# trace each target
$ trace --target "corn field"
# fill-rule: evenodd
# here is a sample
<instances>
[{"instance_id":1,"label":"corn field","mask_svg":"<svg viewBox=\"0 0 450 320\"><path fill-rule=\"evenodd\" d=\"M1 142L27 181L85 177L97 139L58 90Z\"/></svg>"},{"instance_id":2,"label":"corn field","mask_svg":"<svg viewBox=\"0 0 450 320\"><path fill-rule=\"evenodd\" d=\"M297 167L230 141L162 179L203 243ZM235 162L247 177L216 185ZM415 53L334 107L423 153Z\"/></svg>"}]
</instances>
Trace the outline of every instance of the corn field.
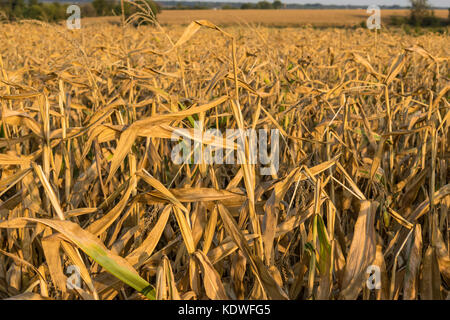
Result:
<instances>
[{"instance_id":1,"label":"corn field","mask_svg":"<svg viewBox=\"0 0 450 320\"><path fill-rule=\"evenodd\" d=\"M450 299L449 211L450 203L449 136L450 43L448 34L409 35L399 30L287 28L274 28L246 25L221 28L203 19L184 26L128 26L97 24L76 30L30 21L0 25L0 97L1 111L0 154L0 299L97 299L101 300L172 299L285 299L296 300L381 299L404 300ZM261 175L261 163L251 163L248 136L240 164L174 163L171 156L176 143L172 136L182 128L192 138L196 122L204 129L278 130L280 137L278 143L279 167L268 175Z\"/></svg>"}]
</instances>

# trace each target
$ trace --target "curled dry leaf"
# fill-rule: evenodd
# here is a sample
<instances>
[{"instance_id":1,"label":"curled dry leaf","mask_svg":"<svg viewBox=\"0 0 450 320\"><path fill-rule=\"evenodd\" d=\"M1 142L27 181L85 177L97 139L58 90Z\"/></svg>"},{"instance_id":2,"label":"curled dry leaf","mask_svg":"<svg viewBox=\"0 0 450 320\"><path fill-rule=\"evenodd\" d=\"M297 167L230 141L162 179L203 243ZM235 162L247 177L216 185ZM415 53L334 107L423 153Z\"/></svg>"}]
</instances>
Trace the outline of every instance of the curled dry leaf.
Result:
<instances>
[{"instance_id":1,"label":"curled dry leaf","mask_svg":"<svg viewBox=\"0 0 450 320\"><path fill-rule=\"evenodd\" d=\"M378 202L365 200L360 202L360 208L357 220L354 229L353 237L346 263L342 286L341 299L356 299L362 289L363 284L365 280L366 271L375 258L376 250L375 217L378 206Z\"/></svg>"}]
</instances>

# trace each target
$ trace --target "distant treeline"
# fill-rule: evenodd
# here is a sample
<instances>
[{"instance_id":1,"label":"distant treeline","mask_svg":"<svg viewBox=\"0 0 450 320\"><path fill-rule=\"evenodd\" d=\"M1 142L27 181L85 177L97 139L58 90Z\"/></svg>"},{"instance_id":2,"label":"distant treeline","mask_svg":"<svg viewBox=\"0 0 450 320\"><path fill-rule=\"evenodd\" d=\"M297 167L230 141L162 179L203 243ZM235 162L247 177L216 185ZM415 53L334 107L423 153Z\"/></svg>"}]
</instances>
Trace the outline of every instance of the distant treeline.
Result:
<instances>
[{"instance_id":1,"label":"distant treeline","mask_svg":"<svg viewBox=\"0 0 450 320\"><path fill-rule=\"evenodd\" d=\"M3 18L11 21L15 21L25 19L35 19L50 22L55 22L68 18L67 7L73 3L57 2L40 2L37 0L28 0L26 3L25 0L0 0L0 20ZM107 16L120 15L122 11L120 0L94 0L90 2L75 3L81 8L81 17ZM155 15L161 11L160 5L151 0L140 0L136 2L145 7L144 1L147 3L150 9ZM140 9L128 2L124 2L124 11L125 17L128 17Z\"/></svg>"},{"instance_id":2,"label":"distant treeline","mask_svg":"<svg viewBox=\"0 0 450 320\"><path fill-rule=\"evenodd\" d=\"M38 0L30 0L26 2L23 0L0 0L0 14L3 19L11 20L30 19L35 19L47 21L51 22L56 21L63 19L67 16L66 10L69 4L61 4L57 2L51 3L39 3Z\"/></svg>"},{"instance_id":3,"label":"distant treeline","mask_svg":"<svg viewBox=\"0 0 450 320\"><path fill-rule=\"evenodd\" d=\"M158 1L158 2L164 10L190 10L213 9L255 9L267 9L267 4L259 4L255 2L241 2L207 1L179 1L169 0L167 1ZM283 3L282 9L359 9L367 9L367 5L337 5L313 3L300 4L290 3ZM379 5L380 9L410 9L410 7L395 5ZM444 7L431 7L431 9L447 9ZM273 4L269 0L268 4ZM266 0L261 2L267 2ZM262 5L265 8L261 8Z\"/></svg>"},{"instance_id":4,"label":"distant treeline","mask_svg":"<svg viewBox=\"0 0 450 320\"><path fill-rule=\"evenodd\" d=\"M241 9L280 9L284 6L282 2L278 0L276 0L271 3L266 1L259 1L259 2L255 4L251 3L246 3L241 5Z\"/></svg>"},{"instance_id":5,"label":"distant treeline","mask_svg":"<svg viewBox=\"0 0 450 320\"><path fill-rule=\"evenodd\" d=\"M159 1L159 5L160 4L164 10L196 10L219 9L225 10L232 9L282 9L285 5L281 1L277 0L270 2L264 0L256 3L249 3L233 2L229 3L221 2L199 2L181 1L183 2L175 1Z\"/></svg>"}]
</instances>

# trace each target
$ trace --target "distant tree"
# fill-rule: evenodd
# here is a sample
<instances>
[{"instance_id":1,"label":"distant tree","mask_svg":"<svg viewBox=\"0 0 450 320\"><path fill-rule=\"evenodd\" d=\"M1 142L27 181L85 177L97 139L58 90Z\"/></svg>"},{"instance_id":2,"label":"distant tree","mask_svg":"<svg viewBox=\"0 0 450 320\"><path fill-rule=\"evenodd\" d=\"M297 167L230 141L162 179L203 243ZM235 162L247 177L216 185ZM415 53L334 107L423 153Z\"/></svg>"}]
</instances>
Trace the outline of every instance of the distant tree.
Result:
<instances>
[{"instance_id":1,"label":"distant tree","mask_svg":"<svg viewBox=\"0 0 450 320\"><path fill-rule=\"evenodd\" d=\"M45 12L42 5L37 4L30 4L24 11L24 15L23 13L24 18L41 20L44 19L45 19Z\"/></svg>"},{"instance_id":2,"label":"distant tree","mask_svg":"<svg viewBox=\"0 0 450 320\"><path fill-rule=\"evenodd\" d=\"M116 4L111 0L93 0L92 3L93 6L98 16L112 15L112 10L115 8Z\"/></svg>"},{"instance_id":3,"label":"distant tree","mask_svg":"<svg viewBox=\"0 0 450 320\"><path fill-rule=\"evenodd\" d=\"M272 4L266 1L261 1L257 3L256 6L257 9L270 9L272 8Z\"/></svg>"},{"instance_id":4,"label":"distant tree","mask_svg":"<svg viewBox=\"0 0 450 320\"><path fill-rule=\"evenodd\" d=\"M0 12L1 10L8 20L12 20L23 17L23 12L26 6L24 2L24 0L0 0Z\"/></svg>"},{"instance_id":5,"label":"distant tree","mask_svg":"<svg viewBox=\"0 0 450 320\"><path fill-rule=\"evenodd\" d=\"M41 20L51 22L59 21L67 18L66 8L69 6L56 1L52 3L45 2L41 3L37 0L0 0L0 20L5 18L10 21L24 18ZM85 3L80 5L83 16L98 16L121 15L122 9L120 0L93 0L92 3ZM143 15L155 17L161 10L160 6L152 0L135 0L131 2L124 0L124 9L125 19L133 15L133 14L141 11L141 9L132 3L137 3L145 10ZM135 25L138 22L134 21Z\"/></svg>"},{"instance_id":6,"label":"distant tree","mask_svg":"<svg viewBox=\"0 0 450 320\"><path fill-rule=\"evenodd\" d=\"M96 11L92 3L85 3L80 5L81 12L81 16L84 17L92 17L96 16Z\"/></svg>"},{"instance_id":7,"label":"distant tree","mask_svg":"<svg viewBox=\"0 0 450 320\"><path fill-rule=\"evenodd\" d=\"M254 9L254 5L250 3L245 3L241 5L241 9Z\"/></svg>"},{"instance_id":8,"label":"distant tree","mask_svg":"<svg viewBox=\"0 0 450 320\"><path fill-rule=\"evenodd\" d=\"M161 6L157 3L152 0L137 0L129 2L124 0L123 6L124 8L124 15L126 20L132 16L133 23L134 25L151 23L153 23L141 17L144 16L150 19L156 18L156 16L161 10ZM117 14L121 14L121 3L119 2L114 11Z\"/></svg>"},{"instance_id":9,"label":"distant tree","mask_svg":"<svg viewBox=\"0 0 450 320\"><path fill-rule=\"evenodd\" d=\"M281 9L283 6L282 2L278 0L275 0L272 5L273 9Z\"/></svg>"},{"instance_id":10,"label":"distant tree","mask_svg":"<svg viewBox=\"0 0 450 320\"><path fill-rule=\"evenodd\" d=\"M424 22L424 20L432 15L428 1L429 0L410 0L411 6L410 19L412 24L417 25L422 25Z\"/></svg>"},{"instance_id":11,"label":"distant tree","mask_svg":"<svg viewBox=\"0 0 450 320\"><path fill-rule=\"evenodd\" d=\"M13 0L11 1L12 9L13 11L17 10L21 10L23 9L25 5L24 6L24 1L22 0Z\"/></svg>"},{"instance_id":12,"label":"distant tree","mask_svg":"<svg viewBox=\"0 0 450 320\"><path fill-rule=\"evenodd\" d=\"M106 0L93 0L92 3L93 6L95 10L97 15L102 15L105 9L106 4Z\"/></svg>"},{"instance_id":13,"label":"distant tree","mask_svg":"<svg viewBox=\"0 0 450 320\"><path fill-rule=\"evenodd\" d=\"M63 5L58 2L52 2L54 3L44 5L44 9L48 18L48 21L59 21L65 19L67 15L66 11L67 5Z\"/></svg>"}]
</instances>

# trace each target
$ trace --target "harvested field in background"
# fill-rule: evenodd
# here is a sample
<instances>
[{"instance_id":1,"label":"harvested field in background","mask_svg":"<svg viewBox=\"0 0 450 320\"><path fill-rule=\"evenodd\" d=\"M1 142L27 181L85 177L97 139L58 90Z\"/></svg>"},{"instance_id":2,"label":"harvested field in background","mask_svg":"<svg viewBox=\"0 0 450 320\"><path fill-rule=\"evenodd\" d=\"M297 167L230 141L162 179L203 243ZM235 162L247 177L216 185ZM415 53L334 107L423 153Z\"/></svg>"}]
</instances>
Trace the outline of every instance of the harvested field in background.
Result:
<instances>
[{"instance_id":1,"label":"harvested field in background","mask_svg":"<svg viewBox=\"0 0 450 320\"><path fill-rule=\"evenodd\" d=\"M0 298L29 299L435 299L448 299L450 287L449 227L450 186L449 154L449 36L433 34L412 37L399 31L379 33L376 43L373 32L363 29L225 28L221 30L205 22L184 28L123 27L101 24L72 31L59 26L29 23L2 25L0 67L1 140L0 144ZM279 170L268 176L260 174L261 165L174 164L170 159L175 142L169 138L179 127L193 131L193 121L200 121L205 129L279 129ZM369 266L377 266L381 272L380 289L371 291L365 286ZM74 265L81 275L81 288L75 289L66 286Z\"/></svg>"},{"instance_id":2,"label":"harvested field in background","mask_svg":"<svg viewBox=\"0 0 450 320\"><path fill-rule=\"evenodd\" d=\"M327 10L309 10L304 10L163 10L158 16L158 21L163 25L187 25L192 21L205 19L219 25L249 24L260 24L270 26L300 26L304 25L325 26L354 26L365 22L370 15L364 10L345 9ZM402 17L409 16L410 10L381 10L382 24L388 24L393 16ZM82 20L87 24L96 23L100 21L113 21L119 23L120 21L119 17L102 17L98 18L86 18ZM448 10L434 10L436 17L444 19L448 18Z\"/></svg>"}]
</instances>

